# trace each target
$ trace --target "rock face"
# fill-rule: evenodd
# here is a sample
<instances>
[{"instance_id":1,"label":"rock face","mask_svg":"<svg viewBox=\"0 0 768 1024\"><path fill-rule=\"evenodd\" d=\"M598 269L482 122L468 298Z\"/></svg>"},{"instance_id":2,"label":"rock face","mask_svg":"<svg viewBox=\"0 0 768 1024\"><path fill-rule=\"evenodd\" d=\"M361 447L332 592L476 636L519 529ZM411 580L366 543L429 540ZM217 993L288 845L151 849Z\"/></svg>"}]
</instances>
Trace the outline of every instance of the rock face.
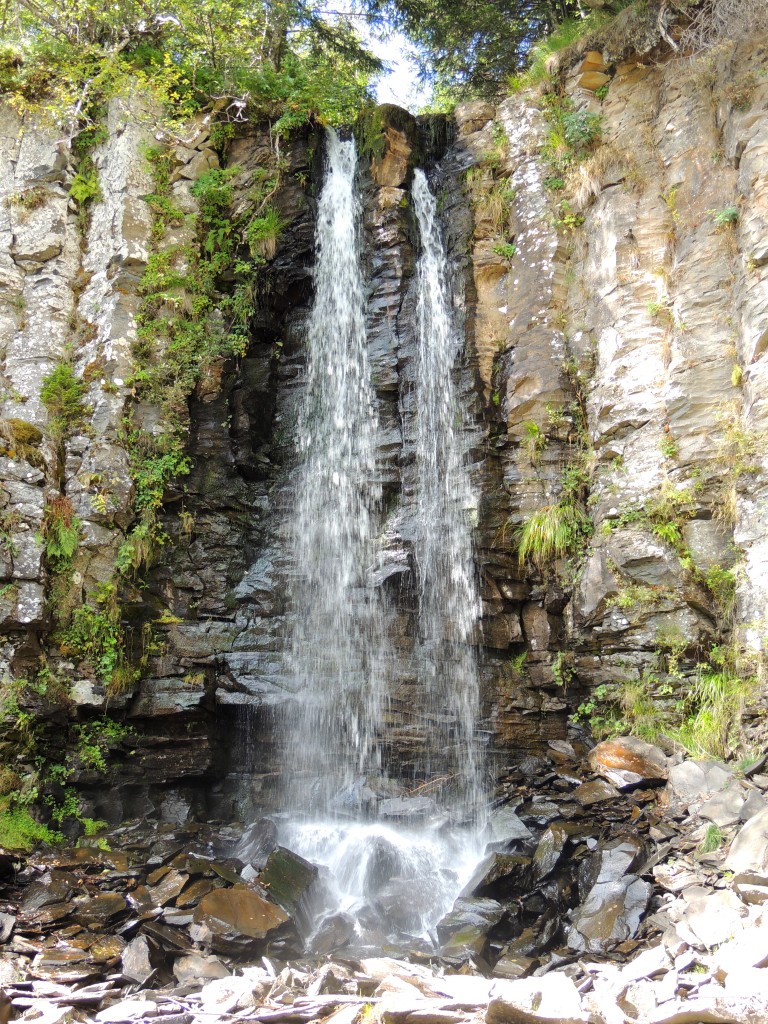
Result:
<instances>
[{"instance_id":1,"label":"rock face","mask_svg":"<svg viewBox=\"0 0 768 1024\"><path fill-rule=\"evenodd\" d=\"M730 587L735 589L734 634L752 657L760 656L768 588L768 522L765 403L768 278L765 220L768 85L758 76L746 102L723 89L713 99L678 61L610 63L610 53L590 52L562 74L576 112L601 114L603 142L579 169L564 208L545 159L547 126L541 111L523 97L459 107L452 130L390 110L383 122L382 148L362 167L369 351L378 408L377 456L388 509L376 582L391 598L391 649L396 653L384 747L395 770L410 779L429 744L431 720L417 699L409 662L416 630L413 594L415 231L408 196L415 157L431 166L466 344L455 378L471 429L467 453L478 498L475 538L483 608L477 631L483 704L480 726L497 773L565 738L568 715L599 687L614 707L641 685L662 713L693 690L699 661L726 636ZM303 332L312 297L313 203L307 181L320 178L322 139L304 133L283 146L285 172L276 199L286 225L249 322L250 342L243 357L212 364L188 401L190 475L165 493L160 525L169 540L139 588L126 582L120 615L143 676L109 698L109 713L131 721L134 751L109 792L94 772L78 772L85 812L111 819L152 812L169 821L269 806L281 766L273 725L295 699L285 677L281 652L291 625L284 523L291 499L292 435L304 361ZM32 677L43 653L66 685L68 705L34 693L34 713L50 721L89 721L108 709L100 665L77 663L51 636L57 593L44 542L46 507L64 497L81 524L68 597L76 603L108 583L135 513L135 481L123 438L127 413L151 433L158 426L158 407L133 395L140 283L153 247L152 179L144 154L153 115L138 102L110 107L107 140L93 153L102 195L84 229L69 192L75 168L52 134L3 107L0 177L0 376L1 666L10 680ZM227 156L237 208L271 158L269 132L252 126L218 154L201 120L174 154L171 195L184 215L167 242L182 249L192 243L193 181ZM534 513L557 506L578 446L587 458L588 510L595 530L577 566L520 564L517 531ZM61 447L54 443L41 395L42 380L70 351L85 386L86 421ZM765 59L758 38L713 57L717 82L740 81ZM621 789L665 774L634 750L620 765L595 752L608 780ZM709 789L709 820L723 824L744 819L747 796ZM492 823L492 843L528 838L513 816ZM541 878L560 841L555 835L534 866ZM585 807L613 799L611 789L582 791ZM364 800L398 803L399 795L368 792ZM756 742L761 728L758 715L746 728ZM503 196L502 215L487 196Z\"/></svg>"}]
</instances>

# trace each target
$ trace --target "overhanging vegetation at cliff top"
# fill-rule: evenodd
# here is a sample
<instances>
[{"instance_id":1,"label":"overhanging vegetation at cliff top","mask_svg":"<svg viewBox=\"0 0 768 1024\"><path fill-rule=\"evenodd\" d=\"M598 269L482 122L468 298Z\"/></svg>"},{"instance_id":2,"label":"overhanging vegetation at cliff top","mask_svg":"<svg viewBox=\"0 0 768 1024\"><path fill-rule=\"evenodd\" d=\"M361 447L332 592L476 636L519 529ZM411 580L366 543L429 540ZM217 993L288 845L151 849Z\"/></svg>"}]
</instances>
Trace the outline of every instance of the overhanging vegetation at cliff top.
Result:
<instances>
[{"instance_id":1,"label":"overhanging vegetation at cliff top","mask_svg":"<svg viewBox=\"0 0 768 1024\"><path fill-rule=\"evenodd\" d=\"M479 95L506 93L514 76L533 62L543 64L550 53L590 48L639 53L661 43L694 50L719 39L742 36L766 21L765 0L585 0L513 0L351 0L338 10L316 0L121 0L106 6L95 0L6 0L0 27L0 93L52 115L66 130L66 137L96 141L100 111L110 96L142 86L163 105L170 121L182 122L199 109L214 107L220 120L235 121L268 117L279 134L314 119L330 124L353 123L361 107L372 101L371 83L383 67L362 41L360 29L367 24L382 32L397 28L413 41L423 78L433 83L438 104Z\"/></svg>"},{"instance_id":2,"label":"overhanging vegetation at cliff top","mask_svg":"<svg viewBox=\"0 0 768 1024\"><path fill-rule=\"evenodd\" d=\"M106 6L95 0L7 0L0 31L0 92L13 97L17 103L34 105L64 122L74 109L78 119L70 134L93 127L99 107L110 95L144 86L174 119L182 120L213 103L225 120L243 120L250 116L269 117L279 131L286 131L314 117L328 123L350 122L370 96L369 84L381 63L364 48L347 20L324 18L316 3L296 0L122 0Z\"/></svg>"}]
</instances>

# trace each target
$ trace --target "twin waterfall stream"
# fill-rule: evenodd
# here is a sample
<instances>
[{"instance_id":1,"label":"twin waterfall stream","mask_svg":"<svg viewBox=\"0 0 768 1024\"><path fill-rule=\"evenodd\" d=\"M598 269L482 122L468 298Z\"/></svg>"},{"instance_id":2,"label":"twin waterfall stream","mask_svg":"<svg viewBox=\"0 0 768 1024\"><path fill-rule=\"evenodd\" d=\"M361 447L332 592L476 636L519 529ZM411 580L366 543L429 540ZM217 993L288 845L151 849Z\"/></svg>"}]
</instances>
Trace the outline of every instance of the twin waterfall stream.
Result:
<instances>
[{"instance_id":1,"label":"twin waterfall stream","mask_svg":"<svg viewBox=\"0 0 768 1024\"><path fill-rule=\"evenodd\" d=\"M398 656L388 639L392 600L377 578L387 514L376 451L377 401L371 378L365 323L365 286L360 243L362 211L358 188L355 143L327 133L325 177L318 202L314 304L307 329L308 354L299 417L293 512L287 531L293 565L292 601L296 624L286 646L286 674L296 698L281 723L283 763L287 768L282 797L287 820L281 826L280 842L314 863L327 866L336 908L352 914L362 943L387 932L367 926L365 908L373 893L408 904L415 934L426 934L449 909L482 851L479 836L485 811L483 768L476 732L479 700L478 671L472 642L480 611L473 558L470 516L475 505L466 458L467 441L452 376L462 342L453 322L447 263L434 198L422 170L415 171L411 196L421 251L416 268L418 359L413 382L414 532L411 560L418 605L418 635L410 668L428 710L431 754L413 779L408 796L388 779L385 723L390 683Z\"/></svg>"}]
</instances>

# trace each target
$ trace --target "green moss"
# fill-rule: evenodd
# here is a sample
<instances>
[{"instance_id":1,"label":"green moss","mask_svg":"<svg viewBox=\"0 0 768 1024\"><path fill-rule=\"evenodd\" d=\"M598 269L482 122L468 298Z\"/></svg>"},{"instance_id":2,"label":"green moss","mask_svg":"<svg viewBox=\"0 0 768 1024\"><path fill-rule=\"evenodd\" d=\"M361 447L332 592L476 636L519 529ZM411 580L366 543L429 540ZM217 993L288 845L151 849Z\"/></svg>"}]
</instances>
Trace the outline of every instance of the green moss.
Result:
<instances>
[{"instance_id":1,"label":"green moss","mask_svg":"<svg viewBox=\"0 0 768 1024\"><path fill-rule=\"evenodd\" d=\"M49 415L48 432L52 439L59 444L83 425L87 412L84 400L87 390L85 383L75 375L73 369L68 363L62 362L57 365L52 372L44 377L40 395L41 400Z\"/></svg>"},{"instance_id":2,"label":"green moss","mask_svg":"<svg viewBox=\"0 0 768 1024\"><path fill-rule=\"evenodd\" d=\"M51 844L62 841L63 837L35 820L27 809L19 807L0 811L0 847L12 850L29 851L36 845L40 843Z\"/></svg>"}]
</instances>

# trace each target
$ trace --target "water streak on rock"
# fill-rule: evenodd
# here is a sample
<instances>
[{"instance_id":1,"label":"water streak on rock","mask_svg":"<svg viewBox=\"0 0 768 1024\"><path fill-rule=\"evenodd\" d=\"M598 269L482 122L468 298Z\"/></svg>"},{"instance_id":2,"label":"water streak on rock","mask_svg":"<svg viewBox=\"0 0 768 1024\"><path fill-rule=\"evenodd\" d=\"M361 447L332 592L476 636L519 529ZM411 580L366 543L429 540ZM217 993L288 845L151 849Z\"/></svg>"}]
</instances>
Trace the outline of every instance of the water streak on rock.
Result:
<instances>
[{"instance_id":1,"label":"water streak on rock","mask_svg":"<svg viewBox=\"0 0 768 1024\"><path fill-rule=\"evenodd\" d=\"M364 290L358 235L360 212L355 182L356 160L355 144L327 133L326 173L318 204L317 230L316 297L308 328L308 364L298 432L300 465L297 474L295 512L289 531L296 567L292 590L296 622L289 651L289 674L298 697L296 719L289 722L286 743L290 753L291 805L318 812L329 810L332 797L349 786L356 775L377 768L379 758L375 736L383 695L382 611L376 590L370 584L381 492L375 478L375 441L377 418L368 362L364 314Z\"/></svg>"},{"instance_id":2,"label":"water streak on rock","mask_svg":"<svg viewBox=\"0 0 768 1024\"><path fill-rule=\"evenodd\" d=\"M446 768L454 775L461 808L468 816L476 817L482 804L481 766L476 737L479 691L476 657L472 642L480 610L473 555L470 518L477 508L465 455L467 439L452 377L462 341L452 316L447 261L437 213L437 203L421 170L414 171L413 200L422 249L417 268L419 353L417 370L416 447L418 527L415 548L419 595L419 624L422 647L419 671L435 713L436 735L432 749L447 753Z\"/></svg>"}]
</instances>

